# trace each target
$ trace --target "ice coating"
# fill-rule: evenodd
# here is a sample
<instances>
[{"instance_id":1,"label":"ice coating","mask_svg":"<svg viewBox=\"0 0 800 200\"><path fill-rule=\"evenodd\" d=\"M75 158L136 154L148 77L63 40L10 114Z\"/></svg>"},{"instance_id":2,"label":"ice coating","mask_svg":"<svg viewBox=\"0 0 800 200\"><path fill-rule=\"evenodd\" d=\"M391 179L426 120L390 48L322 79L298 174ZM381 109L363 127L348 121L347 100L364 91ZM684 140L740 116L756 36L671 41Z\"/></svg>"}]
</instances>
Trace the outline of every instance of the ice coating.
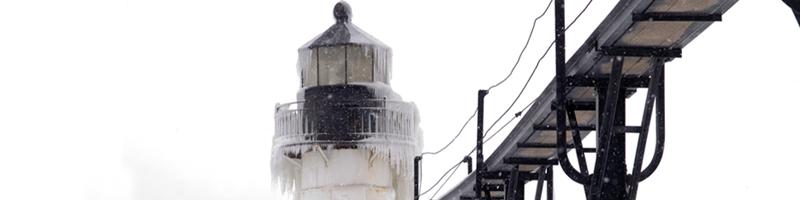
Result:
<instances>
[{"instance_id":1,"label":"ice coating","mask_svg":"<svg viewBox=\"0 0 800 200\"><path fill-rule=\"evenodd\" d=\"M334 18L336 19L336 23L334 24L325 31L301 47L301 49L311 49L323 46L334 46L350 44L356 44L366 46L370 46L389 47L359 28L351 22L352 18L352 12L346 2L338 2L334 9Z\"/></svg>"},{"instance_id":2,"label":"ice coating","mask_svg":"<svg viewBox=\"0 0 800 200\"><path fill-rule=\"evenodd\" d=\"M386 84L390 84L392 67L392 53L391 48L369 45L344 44L346 45L320 47L308 49L302 48L298 50L298 56L297 69L301 79L301 83L302 87L310 87L322 85L361 83L381 82ZM327 55L326 53L334 50L342 50L348 52L337 55ZM338 70L348 72L343 74L324 73L327 71ZM355 70L367 68L367 71L361 71ZM327 61L336 58L336 62ZM334 76L337 81L330 81ZM367 79L359 78L360 77L368 77Z\"/></svg>"},{"instance_id":3,"label":"ice coating","mask_svg":"<svg viewBox=\"0 0 800 200\"><path fill-rule=\"evenodd\" d=\"M301 77L302 87L311 87L321 85L347 84L358 82L382 82L388 84L391 78L391 63L392 55L391 48L350 22L352 15L348 4L341 2L336 5L334 12L336 23L298 49L298 72Z\"/></svg>"},{"instance_id":4,"label":"ice coating","mask_svg":"<svg viewBox=\"0 0 800 200\"><path fill-rule=\"evenodd\" d=\"M275 127L271 163L273 184L284 193L291 193L297 200L314 199L413 199L413 158L420 153L422 146L422 132L420 128L418 110L413 103L403 101L390 87L392 53L390 48L351 23L351 10L345 2L339 2L334 9L335 24L299 49L297 66L301 81L301 89L297 92L298 101L275 106Z\"/></svg>"},{"instance_id":5,"label":"ice coating","mask_svg":"<svg viewBox=\"0 0 800 200\"><path fill-rule=\"evenodd\" d=\"M358 110L369 110L364 115L360 116L358 122L362 122L366 126L359 126L359 131L352 132L354 135L365 136L365 140L345 141L327 139L315 139L328 133L315 132L314 123L310 120L301 102L279 105L276 109L276 131L273 140L273 150L272 165L273 183L278 183L283 191L288 192L294 191L297 186L301 171L300 172L297 165L303 165L302 160L296 158L319 149L326 150L333 150L340 146L346 146L353 149L365 150L374 154L376 158L387 161L393 170L399 186L405 186L412 185L411 175L413 171L413 157L421 152L421 131L418 125L419 119L415 104L398 101L378 100L365 100L369 101L385 101L384 107L374 107L352 108ZM411 191L397 191L400 200Z\"/></svg>"}]
</instances>

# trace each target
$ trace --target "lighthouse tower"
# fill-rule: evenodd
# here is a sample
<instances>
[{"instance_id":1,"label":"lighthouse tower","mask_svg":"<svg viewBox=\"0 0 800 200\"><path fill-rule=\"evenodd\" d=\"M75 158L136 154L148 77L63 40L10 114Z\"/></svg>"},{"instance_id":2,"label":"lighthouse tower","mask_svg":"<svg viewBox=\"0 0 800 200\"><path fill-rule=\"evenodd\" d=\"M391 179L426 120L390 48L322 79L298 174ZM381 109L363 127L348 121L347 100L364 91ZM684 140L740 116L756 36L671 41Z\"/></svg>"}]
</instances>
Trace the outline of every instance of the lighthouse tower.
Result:
<instances>
[{"instance_id":1,"label":"lighthouse tower","mask_svg":"<svg viewBox=\"0 0 800 200\"><path fill-rule=\"evenodd\" d=\"M413 103L405 102L390 88L392 50L351 23L351 9L346 2L338 2L334 8L335 24L300 48L297 67L301 78L301 88L297 93L298 102L277 105L275 114L276 126L273 142L272 169L273 183L298 200L338 200L342 199L357 200L404 200L413 198L412 189L413 157L421 150L421 132L418 126L419 120L417 109Z\"/></svg>"}]
</instances>

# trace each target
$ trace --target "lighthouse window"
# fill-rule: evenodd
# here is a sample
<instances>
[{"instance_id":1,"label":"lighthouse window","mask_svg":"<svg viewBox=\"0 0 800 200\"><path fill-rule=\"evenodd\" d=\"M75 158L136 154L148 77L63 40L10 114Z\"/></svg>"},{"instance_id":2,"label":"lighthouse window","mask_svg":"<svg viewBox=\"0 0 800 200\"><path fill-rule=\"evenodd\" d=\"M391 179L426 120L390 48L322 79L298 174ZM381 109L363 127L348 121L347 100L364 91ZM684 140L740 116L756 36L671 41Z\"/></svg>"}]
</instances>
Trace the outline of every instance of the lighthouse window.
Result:
<instances>
[{"instance_id":1,"label":"lighthouse window","mask_svg":"<svg viewBox=\"0 0 800 200\"><path fill-rule=\"evenodd\" d=\"M301 68L302 77L303 79L302 83L303 87L317 86L318 75L317 70L318 67L317 62L317 51L305 50L301 52L299 64Z\"/></svg>"},{"instance_id":2,"label":"lighthouse window","mask_svg":"<svg viewBox=\"0 0 800 200\"><path fill-rule=\"evenodd\" d=\"M384 48L377 48L373 49L374 75L375 82L380 82L389 83L391 68L391 50Z\"/></svg>"},{"instance_id":3,"label":"lighthouse window","mask_svg":"<svg viewBox=\"0 0 800 200\"><path fill-rule=\"evenodd\" d=\"M370 47L358 46L347 46L347 82L373 82L373 52Z\"/></svg>"},{"instance_id":4,"label":"lighthouse window","mask_svg":"<svg viewBox=\"0 0 800 200\"><path fill-rule=\"evenodd\" d=\"M346 51L344 46L337 46L335 47L321 47L317 49L318 53L319 71L318 70L319 80L319 85L327 85L344 84L346 79L345 59L345 55Z\"/></svg>"}]
</instances>

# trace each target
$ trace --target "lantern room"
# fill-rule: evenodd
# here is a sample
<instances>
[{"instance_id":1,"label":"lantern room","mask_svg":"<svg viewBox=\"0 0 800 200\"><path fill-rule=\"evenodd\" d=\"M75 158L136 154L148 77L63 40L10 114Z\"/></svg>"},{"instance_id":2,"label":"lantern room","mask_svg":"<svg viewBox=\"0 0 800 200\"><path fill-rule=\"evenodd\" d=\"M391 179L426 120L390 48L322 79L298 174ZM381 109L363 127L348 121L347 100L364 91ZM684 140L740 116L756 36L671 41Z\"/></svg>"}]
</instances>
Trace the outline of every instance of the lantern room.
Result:
<instances>
[{"instance_id":1,"label":"lantern room","mask_svg":"<svg viewBox=\"0 0 800 200\"><path fill-rule=\"evenodd\" d=\"M357 83L389 83L391 68L391 49L387 46L351 23L351 9L347 3L341 2L334 7L334 15L336 23L299 49L298 66L301 78L302 87L308 87Z\"/></svg>"}]
</instances>

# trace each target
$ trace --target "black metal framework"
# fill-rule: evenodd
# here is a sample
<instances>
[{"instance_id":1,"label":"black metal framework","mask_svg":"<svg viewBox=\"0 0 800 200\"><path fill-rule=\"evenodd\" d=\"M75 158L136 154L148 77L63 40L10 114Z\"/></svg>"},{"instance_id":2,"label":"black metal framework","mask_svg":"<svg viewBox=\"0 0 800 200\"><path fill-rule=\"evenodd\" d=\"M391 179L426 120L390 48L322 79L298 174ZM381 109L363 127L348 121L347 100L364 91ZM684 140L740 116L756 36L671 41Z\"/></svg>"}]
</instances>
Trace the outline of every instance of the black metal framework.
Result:
<instances>
[{"instance_id":1,"label":"black metal framework","mask_svg":"<svg viewBox=\"0 0 800 200\"><path fill-rule=\"evenodd\" d=\"M582 176L587 177L589 176L588 172L588 168L585 157L585 152L597 152L597 149L593 149L591 150L583 148L581 135L580 130L576 127L578 127L577 118L575 112L574 106L568 106L567 114L569 119L570 127L572 127L573 143L577 156L579 164L579 169ZM584 192L588 197L588 186L584 184Z\"/></svg>"},{"instance_id":2,"label":"black metal framework","mask_svg":"<svg viewBox=\"0 0 800 200\"><path fill-rule=\"evenodd\" d=\"M556 97L551 106L556 112L556 126L536 126L536 130L556 130L556 144L534 143L520 143L516 146L523 148L556 148L557 155L555 159L520 157L505 157L502 162L515 166L511 171L487 172L483 162L483 112L484 98L488 92L481 89L478 94L478 116L474 197L462 197L462 199L496 199L491 196L491 191L505 191L504 199L516 200L524 198L524 184L531 180L537 180L535 199L540 200L545 192L548 200L554 199L552 165L559 165L570 179L583 185L586 198L592 200L615 200L624 199L635 200L639 183L649 177L658 166L663 155L664 145L664 63L681 55L681 49L640 47L610 48L600 48L596 49L603 55L611 58L612 66L611 72L606 75L578 76L567 76L565 68L565 47L564 0L556 0ZM641 126L626 126L625 121L626 98L630 97L635 88L648 88ZM651 57L653 61L649 76L635 77L625 77L622 72L624 58L629 56L642 57ZM656 150L650 163L644 168L644 152L654 108L656 112ZM573 87L593 87L598 95L595 102L574 101L567 98L567 89ZM628 175L625 155L626 133L638 133L637 148L635 154L633 171ZM576 110L593 110L597 114L598 126L582 126L577 122ZM597 130L598 147L594 148L583 148L581 131L592 131ZM533 174L519 172L519 165L540 165L539 170ZM596 153L595 169L589 170L585 153ZM578 162L577 170L567 156L568 149L575 149ZM502 179L504 184L486 184L483 179ZM654 16L660 20L678 20L668 18L673 16ZM462 162L471 163L471 157L465 157ZM567 144L567 137L571 137L572 144Z\"/></svg>"},{"instance_id":3,"label":"black metal framework","mask_svg":"<svg viewBox=\"0 0 800 200\"><path fill-rule=\"evenodd\" d=\"M577 76L567 77L564 60L565 50L563 45L565 41L563 0L556 0L556 98L553 105L556 111L557 151L559 164L570 179L583 185L587 199L602 200L636 199L638 183L651 175L657 167L663 154L664 142L664 92L663 88L664 62L677 57L681 57L681 49L653 47L595 47L600 54L611 58L612 65L611 72L607 75ZM631 88L648 88L641 127L627 127L625 123L626 93ZM721 15L703 15L705 16L662 13L633 14L633 21L721 21ZM651 57L653 61L649 77L624 77L622 72L624 57ZM589 172L585 157L586 152L581 141L581 131L588 131L587 128L597 128L596 136L598 142L595 167L591 175ZM654 105L656 109L657 133L656 151L650 164L642 171L645 150ZM595 89L597 98L595 102L574 102L567 99L566 92L568 87L591 87ZM632 175L628 175L625 157L626 132L639 133ZM579 127L575 110L590 110L593 106L599 123L596 127ZM577 171L572 165L567 157L567 148L575 148L579 166ZM566 144L567 130L571 131L573 144Z\"/></svg>"},{"instance_id":4,"label":"black metal framework","mask_svg":"<svg viewBox=\"0 0 800 200\"><path fill-rule=\"evenodd\" d=\"M566 77L566 81L565 85L568 87L596 87L608 84L608 77L592 77L574 76ZM649 83L650 79L649 77L622 77L621 84L626 88L647 88ZM595 110L595 106L594 102L567 102L570 103L575 104L575 109L580 110Z\"/></svg>"},{"instance_id":5,"label":"black metal framework","mask_svg":"<svg viewBox=\"0 0 800 200\"><path fill-rule=\"evenodd\" d=\"M799 25L800 25L800 0L783 0L792 10L797 20Z\"/></svg>"},{"instance_id":6,"label":"black metal framework","mask_svg":"<svg viewBox=\"0 0 800 200\"><path fill-rule=\"evenodd\" d=\"M467 165L467 170L468 174L471 174L473 170L472 162L472 158L469 156L465 156L463 160L462 159L462 163L466 163Z\"/></svg>"},{"instance_id":7,"label":"black metal framework","mask_svg":"<svg viewBox=\"0 0 800 200\"><path fill-rule=\"evenodd\" d=\"M633 21L713 21L722 21L722 15L718 13L710 14L705 14L683 13L674 13L670 12L668 13L654 12L645 13L633 14Z\"/></svg>"},{"instance_id":8,"label":"black metal framework","mask_svg":"<svg viewBox=\"0 0 800 200\"><path fill-rule=\"evenodd\" d=\"M606 87L597 87L598 114L599 128L597 131L598 148L597 159L594 170L589 189L589 195L590 199L625 199L625 176L627 172L625 161L625 136L614 127L625 126L625 98L620 91L622 90L621 81L623 61L623 57L614 57L612 66L611 77ZM603 104L603 108L598 106Z\"/></svg>"},{"instance_id":9,"label":"black metal framework","mask_svg":"<svg viewBox=\"0 0 800 200\"><path fill-rule=\"evenodd\" d=\"M653 102L655 101L657 90L656 88L661 88L661 80L663 77L663 67L664 63L660 61L656 61L656 62L652 69L653 80L651 80L649 89L647 93L644 112L642 117L641 126L641 131L638 138L634 164L630 182L630 199L635 199L637 194L639 179L641 176L641 171L645 148L653 109Z\"/></svg>"},{"instance_id":10,"label":"black metal framework","mask_svg":"<svg viewBox=\"0 0 800 200\"><path fill-rule=\"evenodd\" d=\"M622 56L645 57L656 57L673 58L677 58L682 57L682 49L676 48L652 47L606 47L598 46L597 49L602 55L609 56Z\"/></svg>"},{"instance_id":11,"label":"black metal framework","mask_svg":"<svg viewBox=\"0 0 800 200\"><path fill-rule=\"evenodd\" d=\"M486 196L485 199L494 199L516 200L520 200L524 199L525 193L524 187L527 182L534 180L537 182L535 194L535 200L541 200L543 193L547 194L547 199L552 200L554 197L553 187L554 187L552 166L548 165L540 167L535 173L525 172L521 172L518 165L514 165L511 171L505 171L487 172L483 178L490 179L502 179L504 184L488 184L483 186L483 192L494 191L503 191L505 196L499 197L495 196L495 197ZM484 199L475 197L461 196L461 199Z\"/></svg>"},{"instance_id":12,"label":"black metal framework","mask_svg":"<svg viewBox=\"0 0 800 200\"><path fill-rule=\"evenodd\" d=\"M638 183L650 177L658 166L663 155L665 139L664 84L664 63L682 56L682 49L715 21L721 20L721 14L726 12L737 0L721 0L707 10L692 12L670 9L652 9L656 1L620 1L584 44L576 52L567 63L565 55L565 0L554 0L555 14L556 77L542 93L499 147L484 162L482 156L482 112L479 118L477 149L481 149L476 170L449 192L445 194L444 199L520 199L524 190L518 188L528 180L538 180L537 199L541 199L546 190L549 194L547 199L553 199L552 165L559 165L570 179L583 185L587 199L597 200L618 199L635 199ZM673 35L668 38L656 38L670 42L649 47L647 42L630 41L624 40L627 36L635 36L640 32L631 30L639 24L650 23L650 21L690 23L682 35ZM626 126L625 119L626 100L638 89L644 88L648 91L642 125ZM643 152L652 127L651 122L655 117L655 151L650 163L644 163ZM637 147L632 163L625 160L625 142L627 135L638 135ZM595 131L598 142L594 148L585 148L581 138L588 136L589 131ZM642 70L640 65L622 65L629 60L649 61L652 65ZM595 153L597 163L590 169L586 157L586 153ZM542 168L537 172L519 171L521 166ZM568 160L568 151L574 149L578 159ZM604 69L609 61L612 65L612 73ZM523 148L541 148L534 151L524 151ZM479 106L482 106L482 96L479 91ZM633 168L628 173L627 164L632 164ZM586 112L594 112L595 117L588 116ZM701 6L696 1L686 3ZM551 140L554 130L556 141ZM638 27L650 31L650 27ZM490 197L489 189L495 195ZM543 185L547 180L547 188Z\"/></svg>"},{"instance_id":13,"label":"black metal framework","mask_svg":"<svg viewBox=\"0 0 800 200\"><path fill-rule=\"evenodd\" d=\"M541 200L542 193L546 192L547 200L554 200L554 192L553 171L552 166L541 166L538 171L537 184L535 196L535 200ZM521 195L518 199L522 199ZM546 185L544 184L546 180ZM521 190L524 191L524 189Z\"/></svg>"},{"instance_id":14,"label":"black metal framework","mask_svg":"<svg viewBox=\"0 0 800 200\"><path fill-rule=\"evenodd\" d=\"M597 92L596 112L599 123L597 129L598 146L597 151L597 160L593 174L589 174L586 166L585 155L586 151L581 143L580 132L585 131L591 127L580 127L577 122L575 112L579 106L567 100L564 93L558 93L557 100L554 104L558 113L564 113L568 116L559 115L557 119L557 145L560 165L572 180L584 185L587 199L601 200L622 199L635 199L638 191L638 183L644 180L652 174L658 166L663 155L665 134L664 79L664 64L668 58L659 58L653 59L650 76L645 78L639 78L648 82L645 106L641 125L637 127L625 126L625 104L626 96L623 92L629 87L638 87L638 85L627 85L622 77L623 58L618 56L612 58L612 72L603 80L604 85L597 81L592 82ZM632 174L628 175L625 159L625 132L639 133ZM645 150L654 108L656 112L656 148L653 158L643 171L644 150ZM574 148L578 157L580 171L576 170L567 158L566 153L568 148ZM567 78L557 86L557 91L565 90L571 84L563 83L571 80ZM566 144L566 133L569 129L572 133L573 144ZM563 71L557 70L557 77L564 76ZM565 127L568 121L570 127ZM562 49L557 49L557 53Z\"/></svg>"},{"instance_id":15,"label":"black metal framework","mask_svg":"<svg viewBox=\"0 0 800 200\"><path fill-rule=\"evenodd\" d=\"M559 163L566 174L569 178L577 182L586 185L589 181L589 177L581 173L572 166L567 156L567 148L565 132L566 132L566 120L565 122L566 114L565 109L567 101L566 100L566 89L565 85L566 81L565 44L565 33L564 0L555 0L555 26L556 48L555 52L556 58L556 99L555 99L557 122L556 126L557 134L557 155Z\"/></svg>"},{"instance_id":16,"label":"black metal framework","mask_svg":"<svg viewBox=\"0 0 800 200\"><path fill-rule=\"evenodd\" d=\"M482 177L485 181L486 179L499 180L503 180L503 184L484 184L482 187L482 198L473 197L463 196L459 199L497 199L520 200L524 199L525 190L524 189L525 184L530 181L536 180L537 184L537 189L535 192L536 199L540 199L543 193L547 194L547 199L553 199L553 178L552 165L543 165L535 172L525 172L519 171L519 165L513 165L512 169L508 171L496 171L484 172ZM490 198L487 196L489 191L504 191L504 197L499 197L495 196Z\"/></svg>"},{"instance_id":17,"label":"black metal framework","mask_svg":"<svg viewBox=\"0 0 800 200\"><path fill-rule=\"evenodd\" d=\"M480 200L483 192L482 181L482 177L487 168L484 167L483 146L483 140L484 132L483 128L484 108L484 101L485 97L488 93L488 90L478 90L478 100L477 123L476 151L476 156L475 185L474 189L476 198ZM489 191L486 191L488 198L491 198Z\"/></svg>"},{"instance_id":18,"label":"black metal framework","mask_svg":"<svg viewBox=\"0 0 800 200\"><path fill-rule=\"evenodd\" d=\"M504 180L506 186L505 191L505 199L514 200L521 199L518 193L520 185L524 185L524 183L521 183L520 179L519 166L515 165L511 170L507 179L506 177Z\"/></svg>"},{"instance_id":19,"label":"black metal framework","mask_svg":"<svg viewBox=\"0 0 800 200\"><path fill-rule=\"evenodd\" d=\"M546 177L546 170L544 167L540 167L537 173L539 174L538 178L537 179L537 187L535 195L535 200L541 200L543 183Z\"/></svg>"},{"instance_id":20,"label":"black metal framework","mask_svg":"<svg viewBox=\"0 0 800 200\"><path fill-rule=\"evenodd\" d=\"M612 61L612 71L602 83L598 81L591 82L598 94L596 107L600 123L598 129L597 163L595 165L594 174L589 175L586 164L585 157L586 150L581 143L580 132L589 130L593 127L580 127L577 122L575 112L577 107L586 107L589 103L576 104L567 100L564 93L560 93L554 105L559 113L565 113L566 117L560 114L557 119L557 144L559 159L562 168L573 181L583 184L586 191L587 199L607 200L614 199L635 199L638 188L638 182L643 181L653 173L659 164L663 155L665 131L664 126L664 64L666 58L653 59L650 76L645 78L639 78L648 82L645 106L641 126L635 127L625 126L625 91L627 87L639 87L635 85L626 85L622 77L622 72L623 61L622 57L614 57ZM643 170L644 151L650 127L654 106L656 111L656 150L650 164ZM625 132L639 133L632 175L628 175L625 159ZM575 148L578 159L580 171L574 169L567 157L566 152L568 148ZM570 86L568 77L557 88L559 92ZM567 130L572 132L573 144L566 144ZM561 70L557 70L557 77L564 76ZM568 121L570 127L565 127ZM557 53L562 49L557 49Z\"/></svg>"},{"instance_id":21,"label":"black metal framework","mask_svg":"<svg viewBox=\"0 0 800 200\"><path fill-rule=\"evenodd\" d=\"M504 159L504 162L508 164L519 165L555 165L559 164L557 159L539 158L517 157L509 157Z\"/></svg>"}]
</instances>

